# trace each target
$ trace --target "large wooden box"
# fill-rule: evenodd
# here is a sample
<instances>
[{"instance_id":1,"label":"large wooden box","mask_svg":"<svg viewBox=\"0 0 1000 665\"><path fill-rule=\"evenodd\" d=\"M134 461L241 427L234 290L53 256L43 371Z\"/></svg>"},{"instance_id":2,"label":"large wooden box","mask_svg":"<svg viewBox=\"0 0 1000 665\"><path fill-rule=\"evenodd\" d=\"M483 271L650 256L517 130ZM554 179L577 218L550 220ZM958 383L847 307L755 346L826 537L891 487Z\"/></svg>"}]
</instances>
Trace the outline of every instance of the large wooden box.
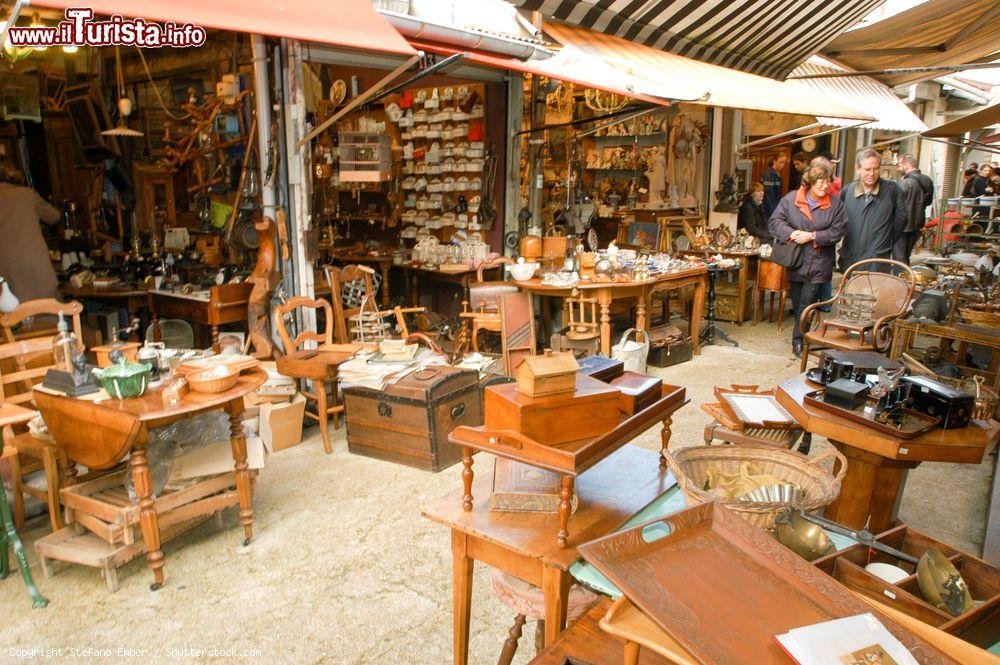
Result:
<instances>
[{"instance_id":1,"label":"large wooden box","mask_svg":"<svg viewBox=\"0 0 1000 665\"><path fill-rule=\"evenodd\" d=\"M457 462L461 456L461 448L447 443L447 435L458 425L477 426L484 422L478 372L447 366L430 366L413 372L383 390L355 387L345 388L344 393L348 446L350 452L437 472Z\"/></svg>"},{"instance_id":2,"label":"large wooden box","mask_svg":"<svg viewBox=\"0 0 1000 665\"><path fill-rule=\"evenodd\" d=\"M622 418L619 405L620 391L606 383L582 374L577 374L575 392L540 397L532 397L519 392L515 384L492 386L484 390L485 424L486 429L504 429L516 431L542 444L552 445L599 436L613 429Z\"/></svg>"}]
</instances>

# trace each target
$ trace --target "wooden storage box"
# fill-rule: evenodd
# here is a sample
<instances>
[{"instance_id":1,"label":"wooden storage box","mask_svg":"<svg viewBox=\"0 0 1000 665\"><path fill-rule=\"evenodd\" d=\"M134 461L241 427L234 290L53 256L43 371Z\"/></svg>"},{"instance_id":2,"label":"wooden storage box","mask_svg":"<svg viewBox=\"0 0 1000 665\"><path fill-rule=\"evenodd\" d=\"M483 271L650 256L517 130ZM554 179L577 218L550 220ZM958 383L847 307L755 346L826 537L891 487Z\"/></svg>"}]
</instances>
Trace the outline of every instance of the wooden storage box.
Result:
<instances>
[{"instance_id":1,"label":"wooden storage box","mask_svg":"<svg viewBox=\"0 0 1000 665\"><path fill-rule=\"evenodd\" d=\"M677 341L658 345L651 345L647 359L647 364L656 367L666 367L685 362L691 360L693 356L693 346L690 339Z\"/></svg>"},{"instance_id":2,"label":"wooden storage box","mask_svg":"<svg viewBox=\"0 0 1000 665\"><path fill-rule=\"evenodd\" d=\"M862 545L856 545L815 560L814 564L852 590L982 648L988 648L1000 641L1000 570L979 558L950 546L919 531L903 525L879 534L877 540L918 558L931 547L939 549L956 567L967 584L974 602L974 608L956 618L930 604L922 596L915 572L916 566L877 550L869 557L869 549ZM911 574L896 584L890 584L866 571L864 567L871 562L879 562L899 566Z\"/></svg>"},{"instance_id":3,"label":"wooden storage box","mask_svg":"<svg viewBox=\"0 0 1000 665\"><path fill-rule=\"evenodd\" d=\"M344 393L348 447L351 452L436 472L457 462L461 456L461 448L447 443L447 436L457 425L477 426L483 423L482 399L480 390L478 372L447 366L431 366L414 371L382 390L357 387L345 388ZM515 388L514 384L504 384L503 387Z\"/></svg>"},{"instance_id":4,"label":"wooden storage box","mask_svg":"<svg viewBox=\"0 0 1000 665\"><path fill-rule=\"evenodd\" d=\"M488 387L484 393L484 425L488 430L512 430L545 445L552 445L599 436L615 428L621 419L619 402L620 390L603 382L581 374L575 374L575 392L540 397L531 397L520 392L515 384L510 384Z\"/></svg>"},{"instance_id":5,"label":"wooden storage box","mask_svg":"<svg viewBox=\"0 0 1000 665\"><path fill-rule=\"evenodd\" d=\"M563 393L572 393L575 389L575 376L580 367L571 351L555 352L548 350L544 354L526 357L515 367L515 373L518 390L527 395L534 397L538 397Z\"/></svg>"},{"instance_id":6,"label":"wooden storage box","mask_svg":"<svg viewBox=\"0 0 1000 665\"><path fill-rule=\"evenodd\" d=\"M624 371L624 361L613 359L600 354L582 357L577 360L580 367L580 373L590 376L601 381L608 382L622 375Z\"/></svg>"},{"instance_id":7,"label":"wooden storage box","mask_svg":"<svg viewBox=\"0 0 1000 665\"><path fill-rule=\"evenodd\" d=\"M621 391L620 403L622 412L630 416L648 407L662 397L662 379L658 377L653 377L630 371L626 371L619 377L608 383Z\"/></svg>"}]
</instances>

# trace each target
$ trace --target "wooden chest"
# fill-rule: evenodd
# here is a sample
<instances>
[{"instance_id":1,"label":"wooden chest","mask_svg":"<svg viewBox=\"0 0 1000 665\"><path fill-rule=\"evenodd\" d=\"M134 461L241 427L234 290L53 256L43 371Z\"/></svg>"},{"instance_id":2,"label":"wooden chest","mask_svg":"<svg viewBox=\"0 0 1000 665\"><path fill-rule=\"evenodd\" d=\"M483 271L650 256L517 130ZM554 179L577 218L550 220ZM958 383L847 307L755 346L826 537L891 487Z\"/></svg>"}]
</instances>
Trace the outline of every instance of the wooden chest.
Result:
<instances>
[{"instance_id":1,"label":"wooden chest","mask_svg":"<svg viewBox=\"0 0 1000 665\"><path fill-rule=\"evenodd\" d=\"M355 387L345 388L344 393L348 447L351 452L437 472L457 462L461 456L461 448L447 443L447 435L458 425L477 426L483 423L482 399L477 372L448 366L430 366L413 372L383 390Z\"/></svg>"},{"instance_id":2,"label":"wooden chest","mask_svg":"<svg viewBox=\"0 0 1000 665\"><path fill-rule=\"evenodd\" d=\"M621 391L620 401L621 409L624 413L630 416L646 408L656 402L663 396L662 387L662 379L658 377L653 377L630 371L626 371L619 377L611 381L609 385L616 387Z\"/></svg>"},{"instance_id":3,"label":"wooden chest","mask_svg":"<svg viewBox=\"0 0 1000 665\"><path fill-rule=\"evenodd\" d=\"M542 444L552 445L599 436L615 428L621 418L619 401L620 391L606 383L582 374L577 374L575 392L540 397L532 397L519 392L515 383L488 387L484 392L485 417L484 424L487 429L506 429L518 432Z\"/></svg>"}]
</instances>

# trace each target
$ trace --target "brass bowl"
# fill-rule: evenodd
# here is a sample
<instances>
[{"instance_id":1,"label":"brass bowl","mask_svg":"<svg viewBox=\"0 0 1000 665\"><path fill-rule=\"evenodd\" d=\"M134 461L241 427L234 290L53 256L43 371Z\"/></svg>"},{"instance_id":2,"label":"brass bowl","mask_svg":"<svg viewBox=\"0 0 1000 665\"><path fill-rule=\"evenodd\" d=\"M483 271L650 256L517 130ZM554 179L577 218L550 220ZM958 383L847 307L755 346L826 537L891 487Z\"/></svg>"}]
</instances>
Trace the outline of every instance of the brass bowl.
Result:
<instances>
[{"instance_id":1,"label":"brass bowl","mask_svg":"<svg viewBox=\"0 0 1000 665\"><path fill-rule=\"evenodd\" d=\"M950 560L938 548L929 548L920 558L917 565L917 581L923 597L931 604L955 617L960 616L972 608L972 598L966 583Z\"/></svg>"},{"instance_id":2,"label":"brass bowl","mask_svg":"<svg viewBox=\"0 0 1000 665\"><path fill-rule=\"evenodd\" d=\"M933 284L938 279L937 271L932 267L925 265L917 265L912 267L912 268L917 284L924 285Z\"/></svg>"},{"instance_id":3,"label":"brass bowl","mask_svg":"<svg viewBox=\"0 0 1000 665\"><path fill-rule=\"evenodd\" d=\"M801 517L796 510L786 511L790 519L777 521L777 538L781 543L807 560L812 561L833 552L836 547L822 527Z\"/></svg>"}]
</instances>

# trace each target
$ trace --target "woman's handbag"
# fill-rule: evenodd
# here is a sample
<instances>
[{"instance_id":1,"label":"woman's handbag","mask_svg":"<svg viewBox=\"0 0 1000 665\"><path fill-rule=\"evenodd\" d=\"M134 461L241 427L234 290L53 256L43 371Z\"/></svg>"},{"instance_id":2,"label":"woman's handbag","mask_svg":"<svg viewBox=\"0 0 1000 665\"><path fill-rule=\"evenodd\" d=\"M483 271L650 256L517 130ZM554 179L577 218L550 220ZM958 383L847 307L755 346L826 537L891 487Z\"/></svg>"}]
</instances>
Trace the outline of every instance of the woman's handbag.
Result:
<instances>
[{"instance_id":1,"label":"woman's handbag","mask_svg":"<svg viewBox=\"0 0 1000 665\"><path fill-rule=\"evenodd\" d=\"M804 259L805 249L805 245L796 243L790 241L784 242L775 239L770 256L767 259L782 266L789 270L794 271L801 267Z\"/></svg>"}]
</instances>

